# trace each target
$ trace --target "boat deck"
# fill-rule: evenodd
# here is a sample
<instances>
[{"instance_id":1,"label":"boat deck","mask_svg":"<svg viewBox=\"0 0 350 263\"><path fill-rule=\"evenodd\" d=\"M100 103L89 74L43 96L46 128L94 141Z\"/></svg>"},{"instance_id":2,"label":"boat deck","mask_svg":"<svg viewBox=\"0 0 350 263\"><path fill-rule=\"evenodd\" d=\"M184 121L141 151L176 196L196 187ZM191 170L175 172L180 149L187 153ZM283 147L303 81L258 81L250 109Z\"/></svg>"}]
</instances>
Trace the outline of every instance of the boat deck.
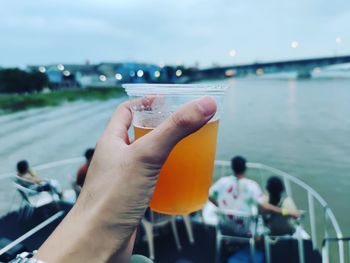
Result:
<instances>
[{"instance_id":1,"label":"boat deck","mask_svg":"<svg viewBox=\"0 0 350 263\"><path fill-rule=\"evenodd\" d=\"M177 223L182 250L178 251L169 225L159 229L155 236L154 244L155 248L155 262L158 263L215 263L215 228L212 226L208 226L198 223L193 223L193 228L195 243L190 245L183 222L179 220ZM44 207L36 209L28 221L18 221L19 216L18 212L13 212L0 219L0 240L6 238L10 240L14 240L42 222L56 212L51 207ZM291 263L298 262L297 246L295 242L286 242L275 247L272 247L272 262L286 262ZM45 240L62 220L62 216L41 230L22 242L27 251L31 251L37 249ZM148 247L147 243L143 238L143 231L140 227L134 250L134 254L140 254L148 256ZM318 252L312 251L311 242L305 242L306 253L305 258L307 263L321 262L321 258ZM228 245L223 252L228 254L228 251L234 251L235 247ZM67 205L63 205L65 214L70 210L71 206ZM0 261L4 261L4 258L0 257ZM263 247L261 243L259 247ZM4 246L3 243L0 248Z\"/></svg>"}]
</instances>

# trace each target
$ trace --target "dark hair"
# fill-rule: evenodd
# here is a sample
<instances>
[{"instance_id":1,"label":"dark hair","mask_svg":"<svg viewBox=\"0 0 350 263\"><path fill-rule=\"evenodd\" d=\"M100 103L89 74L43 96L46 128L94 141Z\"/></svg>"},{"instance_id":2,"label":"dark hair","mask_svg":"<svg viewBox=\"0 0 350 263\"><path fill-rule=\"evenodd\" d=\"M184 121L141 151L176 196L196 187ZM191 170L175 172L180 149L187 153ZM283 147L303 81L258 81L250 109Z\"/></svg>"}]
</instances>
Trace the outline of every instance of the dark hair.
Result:
<instances>
[{"instance_id":1,"label":"dark hair","mask_svg":"<svg viewBox=\"0 0 350 263\"><path fill-rule=\"evenodd\" d=\"M90 148L86 150L84 155L88 162L89 161L92 159L94 152L94 148Z\"/></svg>"},{"instance_id":2,"label":"dark hair","mask_svg":"<svg viewBox=\"0 0 350 263\"><path fill-rule=\"evenodd\" d=\"M23 174L27 173L29 169L29 164L26 160L22 160L18 162L17 165L17 169L18 173Z\"/></svg>"},{"instance_id":3,"label":"dark hair","mask_svg":"<svg viewBox=\"0 0 350 263\"><path fill-rule=\"evenodd\" d=\"M246 159L240 156L237 156L231 159L231 167L235 174L238 175L243 174L246 170Z\"/></svg>"},{"instance_id":4,"label":"dark hair","mask_svg":"<svg viewBox=\"0 0 350 263\"><path fill-rule=\"evenodd\" d=\"M276 206L278 205L281 199L282 194L284 191L285 189L282 180L278 177L273 176L269 178L267 182L266 188L269 193L269 203Z\"/></svg>"}]
</instances>

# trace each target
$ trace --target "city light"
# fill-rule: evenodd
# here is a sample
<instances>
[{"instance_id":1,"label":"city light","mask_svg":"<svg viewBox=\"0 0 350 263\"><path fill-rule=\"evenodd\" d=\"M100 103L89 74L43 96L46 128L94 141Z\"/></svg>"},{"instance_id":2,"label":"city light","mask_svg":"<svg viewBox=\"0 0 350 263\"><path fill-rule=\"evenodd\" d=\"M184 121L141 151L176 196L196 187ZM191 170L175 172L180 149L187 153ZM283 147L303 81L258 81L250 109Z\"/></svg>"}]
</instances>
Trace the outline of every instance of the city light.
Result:
<instances>
[{"instance_id":1,"label":"city light","mask_svg":"<svg viewBox=\"0 0 350 263\"><path fill-rule=\"evenodd\" d=\"M58 70L63 71L64 70L64 66L62 64L58 64L57 67Z\"/></svg>"},{"instance_id":2,"label":"city light","mask_svg":"<svg viewBox=\"0 0 350 263\"><path fill-rule=\"evenodd\" d=\"M320 73L321 72L321 68L319 67L315 67L313 70L314 73Z\"/></svg>"},{"instance_id":3,"label":"city light","mask_svg":"<svg viewBox=\"0 0 350 263\"><path fill-rule=\"evenodd\" d=\"M100 81L105 82L107 79L105 75L100 75L99 78Z\"/></svg>"},{"instance_id":4,"label":"city light","mask_svg":"<svg viewBox=\"0 0 350 263\"><path fill-rule=\"evenodd\" d=\"M336 37L335 41L338 45L339 44L342 42L342 38L340 37Z\"/></svg>"},{"instance_id":5,"label":"city light","mask_svg":"<svg viewBox=\"0 0 350 263\"><path fill-rule=\"evenodd\" d=\"M225 76L230 77L234 76L236 74L236 70L230 69L229 69L225 71Z\"/></svg>"},{"instance_id":6,"label":"city light","mask_svg":"<svg viewBox=\"0 0 350 263\"><path fill-rule=\"evenodd\" d=\"M158 70L154 72L154 76L157 78L161 77L160 76L160 70L159 72Z\"/></svg>"},{"instance_id":7,"label":"city light","mask_svg":"<svg viewBox=\"0 0 350 263\"><path fill-rule=\"evenodd\" d=\"M293 48L295 49L299 47L299 42L297 41L292 41L290 45L292 49Z\"/></svg>"},{"instance_id":8,"label":"city light","mask_svg":"<svg viewBox=\"0 0 350 263\"><path fill-rule=\"evenodd\" d=\"M135 72L134 71L130 71L129 75L131 76L129 77L134 77L135 76Z\"/></svg>"},{"instance_id":9,"label":"city light","mask_svg":"<svg viewBox=\"0 0 350 263\"><path fill-rule=\"evenodd\" d=\"M178 69L177 71L176 69L176 76L179 77L182 75L182 70Z\"/></svg>"},{"instance_id":10,"label":"city light","mask_svg":"<svg viewBox=\"0 0 350 263\"><path fill-rule=\"evenodd\" d=\"M69 77L71 74L68 70L64 70L63 73L63 74L65 77Z\"/></svg>"},{"instance_id":11,"label":"city light","mask_svg":"<svg viewBox=\"0 0 350 263\"><path fill-rule=\"evenodd\" d=\"M144 73L143 70L139 70L137 71L137 75L139 78L143 77Z\"/></svg>"},{"instance_id":12,"label":"city light","mask_svg":"<svg viewBox=\"0 0 350 263\"><path fill-rule=\"evenodd\" d=\"M235 57L237 53L235 49L231 49L229 52L229 56L231 57Z\"/></svg>"},{"instance_id":13,"label":"city light","mask_svg":"<svg viewBox=\"0 0 350 263\"><path fill-rule=\"evenodd\" d=\"M160 68L164 68L165 65L162 61L159 65Z\"/></svg>"},{"instance_id":14,"label":"city light","mask_svg":"<svg viewBox=\"0 0 350 263\"><path fill-rule=\"evenodd\" d=\"M124 79L123 78L122 74L118 73L115 74L115 79L120 81L120 80Z\"/></svg>"},{"instance_id":15,"label":"city light","mask_svg":"<svg viewBox=\"0 0 350 263\"><path fill-rule=\"evenodd\" d=\"M46 72L46 68L43 66L41 66L38 68L39 72L44 73Z\"/></svg>"},{"instance_id":16,"label":"city light","mask_svg":"<svg viewBox=\"0 0 350 263\"><path fill-rule=\"evenodd\" d=\"M264 70L262 68L258 68L256 71L256 75L263 75L264 74Z\"/></svg>"}]
</instances>

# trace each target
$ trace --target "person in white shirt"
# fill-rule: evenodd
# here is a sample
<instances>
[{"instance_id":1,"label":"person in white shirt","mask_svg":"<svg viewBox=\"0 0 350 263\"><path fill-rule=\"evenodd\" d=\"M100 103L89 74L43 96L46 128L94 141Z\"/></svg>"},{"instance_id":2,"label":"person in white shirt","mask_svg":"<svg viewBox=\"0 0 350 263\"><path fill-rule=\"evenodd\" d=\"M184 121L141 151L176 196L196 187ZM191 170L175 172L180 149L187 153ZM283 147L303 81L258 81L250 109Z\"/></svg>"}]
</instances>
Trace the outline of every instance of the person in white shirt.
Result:
<instances>
[{"instance_id":1,"label":"person in white shirt","mask_svg":"<svg viewBox=\"0 0 350 263\"><path fill-rule=\"evenodd\" d=\"M269 203L266 199L259 185L253 180L246 178L245 171L246 173L246 159L240 156L236 156L231 161L231 166L233 171L233 175L228 176L221 178L210 188L209 197L209 201L219 208L224 209L237 211L253 215L257 214L258 208L267 211L280 214L286 216L299 217L300 213L296 210L288 210Z\"/></svg>"}]
</instances>

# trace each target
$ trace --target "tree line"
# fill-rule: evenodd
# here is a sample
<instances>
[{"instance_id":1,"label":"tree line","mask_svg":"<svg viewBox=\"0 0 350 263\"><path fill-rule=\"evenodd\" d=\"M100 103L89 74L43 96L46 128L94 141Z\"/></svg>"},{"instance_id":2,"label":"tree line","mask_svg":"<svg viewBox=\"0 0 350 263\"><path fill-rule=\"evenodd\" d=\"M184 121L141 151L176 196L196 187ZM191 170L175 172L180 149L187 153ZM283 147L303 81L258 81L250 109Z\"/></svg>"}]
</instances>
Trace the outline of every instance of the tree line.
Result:
<instances>
[{"instance_id":1,"label":"tree line","mask_svg":"<svg viewBox=\"0 0 350 263\"><path fill-rule=\"evenodd\" d=\"M9 69L0 69L0 93L27 93L41 91L43 88L48 86L49 82L47 77L45 74L38 71L29 72L15 68Z\"/></svg>"}]
</instances>

